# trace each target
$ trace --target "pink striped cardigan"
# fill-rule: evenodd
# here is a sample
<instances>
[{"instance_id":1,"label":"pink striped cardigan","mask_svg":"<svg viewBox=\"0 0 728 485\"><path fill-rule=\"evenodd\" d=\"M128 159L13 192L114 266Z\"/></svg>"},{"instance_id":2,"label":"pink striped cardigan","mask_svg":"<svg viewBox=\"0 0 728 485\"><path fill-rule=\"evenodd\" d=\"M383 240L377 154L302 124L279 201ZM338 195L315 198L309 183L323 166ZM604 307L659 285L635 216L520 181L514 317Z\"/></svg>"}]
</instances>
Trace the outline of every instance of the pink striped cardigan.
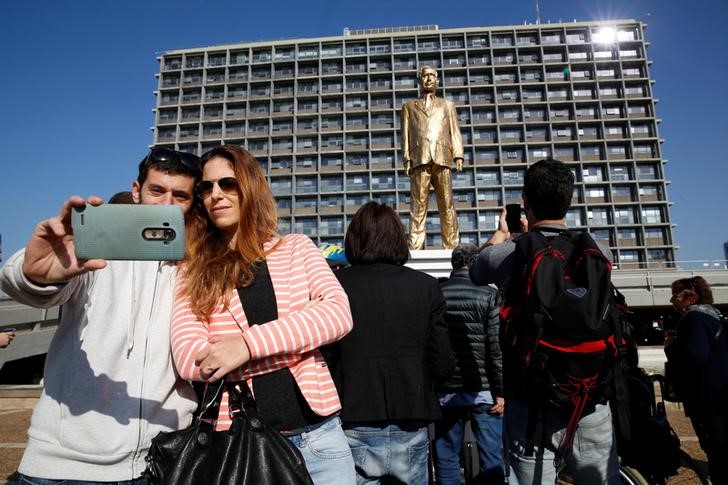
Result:
<instances>
[{"instance_id":1,"label":"pink striped cardigan","mask_svg":"<svg viewBox=\"0 0 728 485\"><path fill-rule=\"evenodd\" d=\"M347 296L325 260L308 236L298 234L283 237L280 245L266 257L278 307L278 319L262 325L249 326L237 292L233 290L228 311L221 303L211 316L209 324L199 321L192 311L188 297L179 297L179 290L185 286L185 271L178 272L177 290L178 294L174 305L171 330L172 353L177 370L183 379L200 380L199 367L195 365L195 358L211 336L242 332L251 354L251 360L245 365L227 375L228 380L249 379L254 376L268 373L285 367L289 368L303 395L314 412L325 417L341 409L339 397L325 362L317 349L321 346L338 340L352 329L352 318ZM228 429L231 423L225 394L222 399L217 429ZM279 238L275 238L263 245L268 251ZM310 300L318 303L304 307Z\"/></svg>"}]
</instances>

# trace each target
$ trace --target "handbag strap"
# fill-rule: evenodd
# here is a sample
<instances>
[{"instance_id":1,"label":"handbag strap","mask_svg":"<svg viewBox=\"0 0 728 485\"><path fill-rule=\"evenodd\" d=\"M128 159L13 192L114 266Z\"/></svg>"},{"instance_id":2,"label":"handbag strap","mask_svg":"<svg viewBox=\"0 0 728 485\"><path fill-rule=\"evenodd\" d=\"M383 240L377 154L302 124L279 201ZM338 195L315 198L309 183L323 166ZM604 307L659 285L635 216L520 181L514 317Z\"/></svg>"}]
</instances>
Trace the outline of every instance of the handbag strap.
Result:
<instances>
[{"instance_id":1,"label":"handbag strap","mask_svg":"<svg viewBox=\"0 0 728 485\"><path fill-rule=\"evenodd\" d=\"M256 402L248 385L245 379L237 382L225 382L225 386L228 393L228 401L234 420L241 412L247 416L251 429L258 430L263 427L263 422L260 418L258 411Z\"/></svg>"},{"instance_id":2,"label":"handbag strap","mask_svg":"<svg viewBox=\"0 0 728 485\"><path fill-rule=\"evenodd\" d=\"M216 384L211 385L206 383L202 403L200 411L196 419L197 425L203 418L213 420L217 419L220 404L222 396L222 390L225 385L225 381L221 380Z\"/></svg>"}]
</instances>

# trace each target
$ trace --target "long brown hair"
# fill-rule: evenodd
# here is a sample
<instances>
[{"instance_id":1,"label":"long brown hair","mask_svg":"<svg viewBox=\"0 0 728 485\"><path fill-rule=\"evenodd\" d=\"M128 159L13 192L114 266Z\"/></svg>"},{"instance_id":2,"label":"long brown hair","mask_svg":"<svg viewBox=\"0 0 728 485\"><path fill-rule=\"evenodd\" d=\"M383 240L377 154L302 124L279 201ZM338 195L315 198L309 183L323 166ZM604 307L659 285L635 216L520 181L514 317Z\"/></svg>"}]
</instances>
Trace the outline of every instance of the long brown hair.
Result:
<instances>
[{"instance_id":1,"label":"long brown hair","mask_svg":"<svg viewBox=\"0 0 728 485\"><path fill-rule=\"evenodd\" d=\"M234 248L229 248L227 240L219 229L214 225L203 207L197 213L205 222L201 224L191 224L187 239L186 285L181 295L190 297L192 308L198 318L206 322L222 298L225 308L229 305L231 289L250 285L253 280L252 265L265 259L264 243L277 235L277 213L274 198L260 165L248 151L237 146L228 145L215 148L203 154L200 160L200 169L210 160L218 157L226 159L232 167L238 184L240 218L236 232Z\"/></svg>"}]
</instances>

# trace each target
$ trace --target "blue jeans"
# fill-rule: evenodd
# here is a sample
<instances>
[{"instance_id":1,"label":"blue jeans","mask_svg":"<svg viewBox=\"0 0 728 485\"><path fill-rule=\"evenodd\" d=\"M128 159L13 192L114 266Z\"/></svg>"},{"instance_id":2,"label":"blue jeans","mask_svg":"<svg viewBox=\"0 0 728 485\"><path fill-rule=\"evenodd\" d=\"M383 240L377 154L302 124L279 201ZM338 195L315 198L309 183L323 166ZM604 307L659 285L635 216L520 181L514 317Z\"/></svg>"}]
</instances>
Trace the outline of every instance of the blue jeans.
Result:
<instances>
[{"instance_id":1,"label":"blue jeans","mask_svg":"<svg viewBox=\"0 0 728 485\"><path fill-rule=\"evenodd\" d=\"M443 418L435 423L436 435L435 447L436 455L436 467L437 483L441 485L460 485L461 481L460 470L460 452L463 446L465 423L470 419L478 450L480 471L478 483L487 484L503 484L505 479L502 446L502 430L503 420L502 416L490 414L491 404L482 404L474 406L442 406Z\"/></svg>"},{"instance_id":2,"label":"blue jeans","mask_svg":"<svg viewBox=\"0 0 728 485\"><path fill-rule=\"evenodd\" d=\"M148 485L148 482L146 478L139 478L134 480L111 482L86 481L80 480L62 480L38 478L32 477L18 473L17 478L8 482L9 484L28 485Z\"/></svg>"},{"instance_id":3,"label":"blue jeans","mask_svg":"<svg viewBox=\"0 0 728 485\"><path fill-rule=\"evenodd\" d=\"M381 478L389 476L394 479L394 483L403 483L409 485L428 485L428 468L429 442L427 427L410 427L391 424L383 424L379 426L368 426L346 427L345 432L354 457L357 475L357 484L379 484Z\"/></svg>"},{"instance_id":4,"label":"blue jeans","mask_svg":"<svg viewBox=\"0 0 728 485\"><path fill-rule=\"evenodd\" d=\"M353 485L357 482L352 454L338 416L332 416L320 426L311 431L287 437L299 450L302 454L308 471L314 483L318 485L340 484Z\"/></svg>"},{"instance_id":5,"label":"blue jeans","mask_svg":"<svg viewBox=\"0 0 728 485\"><path fill-rule=\"evenodd\" d=\"M510 484L525 485L548 483L555 483L557 470L554 465L555 451L566 428L569 416L549 409L545 410L545 416L539 416L536 431L536 447L532 456L524 456L527 431L528 407L525 403L513 400L506 400L505 431L509 448ZM564 457L566 465L571 473L575 484L620 484L618 457L612 423L611 411L608 404L598 404L593 412L586 415L579 421L571 451ZM538 446L543 436L543 446Z\"/></svg>"}]
</instances>

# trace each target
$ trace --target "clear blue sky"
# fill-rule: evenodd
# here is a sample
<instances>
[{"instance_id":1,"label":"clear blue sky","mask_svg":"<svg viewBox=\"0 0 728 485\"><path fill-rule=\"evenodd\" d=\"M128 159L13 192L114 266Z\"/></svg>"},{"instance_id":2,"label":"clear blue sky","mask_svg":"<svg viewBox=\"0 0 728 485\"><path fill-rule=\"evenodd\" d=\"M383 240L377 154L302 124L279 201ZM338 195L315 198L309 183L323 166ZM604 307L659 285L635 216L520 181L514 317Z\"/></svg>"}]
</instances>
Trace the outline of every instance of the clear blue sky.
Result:
<instances>
[{"instance_id":1,"label":"clear blue sky","mask_svg":"<svg viewBox=\"0 0 728 485\"><path fill-rule=\"evenodd\" d=\"M0 43L3 47L0 110L0 227L5 258L24 245L37 222L56 213L67 196L97 194L106 198L120 190L128 190L138 165L152 139L156 54L166 50L260 40L339 35L344 27L357 28L433 24L442 28L523 24L535 21L535 0L432 1L372 0L367 2L343 0L274 1L154 0L7 0L0 2ZM541 0L541 22L627 18L647 22L648 57L654 62L651 69L662 138L667 178L672 181L668 188L679 260L723 259L722 244L728 240L728 88L728 44L725 21L728 16L728 1L686 0Z\"/></svg>"}]
</instances>

